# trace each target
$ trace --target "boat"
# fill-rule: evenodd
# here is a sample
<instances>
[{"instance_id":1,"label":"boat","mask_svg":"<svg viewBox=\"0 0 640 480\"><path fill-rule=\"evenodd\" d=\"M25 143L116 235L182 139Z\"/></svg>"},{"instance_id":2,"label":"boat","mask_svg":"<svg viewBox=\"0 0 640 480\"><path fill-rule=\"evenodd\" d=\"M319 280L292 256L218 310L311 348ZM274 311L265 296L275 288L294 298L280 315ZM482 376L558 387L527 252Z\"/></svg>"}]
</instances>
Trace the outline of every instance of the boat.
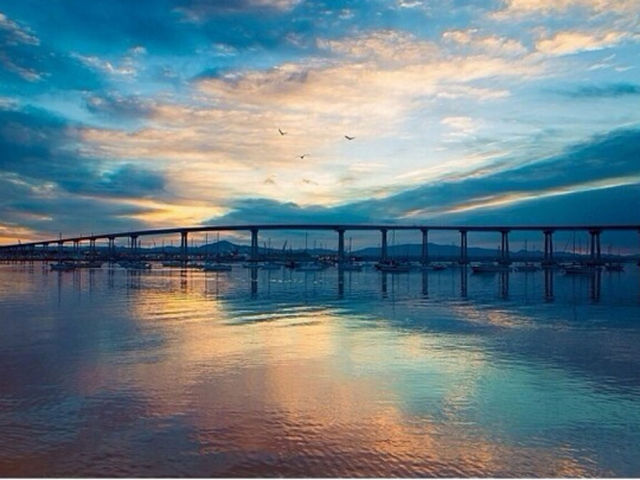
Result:
<instances>
[{"instance_id":1,"label":"boat","mask_svg":"<svg viewBox=\"0 0 640 480\"><path fill-rule=\"evenodd\" d=\"M304 263L300 264L293 268L297 271L310 272L314 272L321 271L328 267L324 265L319 263L314 262L310 262L308 263Z\"/></svg>"},{"instance_id":2,"label":"boat","mask_svg":"<svg viewBox=\"0 0 640 480\"><path fill-rule=\"evenodd\" d=\"M624 267L622 263L616 262L610 262L605 264L605 269L606 271L615 272L620 272L624 271Z\"/></svg>"},{"instance_id":3,"label":"boat","mask_svg":"<svg viewBox=\"0 0 640 480\"><path fill-rule=\"evenodd\" d=\"M227 272L232 270L232 266L231 265L214 262L208 262L203 265L203 270L205 271L222 272Z\"/></svg>"},{"instance_id":4,"label":"boat","mask_svg":"<svg viewBox=\"0 0 640 480\"><path fill-rule=\"evenodd\" d=\"M345 271L362 271L362 266L360 263L354 262L346 262L341 265L342 270Z\"/></svg>"},{"instance_id":5,"label":"boat","mask_svg":"<svg viewBox=\"0 0 640 480\"><path fill-rule=\"evenodd\" d=\"M92 260L93 261L88 261L78 262L75 264L76 268L101 268L103 263L102 261Z\"/></svg>"},{"instance_id":6,"label":"boat","mask_svg":"<svg viewBox=\"0 0 640 480\"><path fill-rule=\"evenodd\" d=\"M273 271L282 269L282 265L277 263L271 262L266 262L262 264L261 263L260 268L264 270L268 270Z\"/></svg>"},{"instance_id":7,"label":"boat","mask_svg":"<svg viewBox=\"0 0 640 480\"><path fill-rule=\"evenodd\" d=\"M166 260L168 261L163 261L162 264L163 267L182 267L183 262L179 260Z\"/></svg>"},{"instance_id":8,"label":"boat","mask_svg":"<svg viewBox=\"0 0 640 480\"><path fill-rule=\"evenodd\" d=\"M485 273L491 273L508 272L511 270L509 266L491 262L484 262L479 264L473 265L471 266L472 272L476 274Z\"/></svg>"},{"instance_id":9,"label":"boat","mask_svg":"<svg viewBox=\"0 0 640 480\"><path fill-rule=\"evenodd\" d=\"M447 265L443 263L434 263L430 264L430 269L436 271L441 271L447 269Z\"/></svg>"},{"instance_id":10,"label":"boat","mask_svg":"<svg viewBox=\"0 0 640 480\"><path fill-rule=\"evenodd\" d=\"M216 272L228 272L232 270L232 266L227 264L220 263L218 260L214 262L210 260L206 260L202 268L203 271ZM220 244L220 235L218 232L216 243L216 258L220 259L220 250L219 252ZM206 257L209 256L207 251ZM208 236L206 240L208 240Z\"/></svg>"},{"instance_id":11,"label":"boat","mask_svg":"<svg viewBox=\"0 0 640 480\"><path fill-rule=\"evenodd\" d=\"M50 264L50 266L51 270L56 271L71 271L76 269L76 267L75 263L68 261L62 261L54 264Z\"/></svg>"},{"instance_id":12,"label":"boat","mask_svg":"<svg viewBox=\"0 0 640 480\"><path fill-rule=\"evenodd\" d=\"M593 266L580 263L573 263L571 264L567 264L562 267L564 271L565 275L571 275L590 274L596 270Z\"/></svg>"},{"instance_id":13,"label":"boat","mask_svg":"<svg viewBox=\"0 0 640 480\"><path fill-rule=\"evenodd\" d=\"M375 264L375 268L381 272L390 273L405 273L411 271L411 265L408 263L401 263L393 261L386 262L379 262Z\"/></svg>"},{"instance_id":14,"label":"boat","mask_svg":"<svg viewBox=\"0 0 640 480\"><path fill-rule=\"evenodd\" d=\"M125 268L132 270L150 270L152 267L151 263L142 261L131 261L126 264Z\"/></svg>"},{"instance_id":15,"label":"boat","mask_svg":"<svg viewBox=\"0 0 640 480\"><path fill-rule=\"evenodd\" d=\"M520 265L514 266L514 270L518 272L535 272L540 270L540 267L532 263L528 262L525 263Z\"/></svg>"}]
</instances>

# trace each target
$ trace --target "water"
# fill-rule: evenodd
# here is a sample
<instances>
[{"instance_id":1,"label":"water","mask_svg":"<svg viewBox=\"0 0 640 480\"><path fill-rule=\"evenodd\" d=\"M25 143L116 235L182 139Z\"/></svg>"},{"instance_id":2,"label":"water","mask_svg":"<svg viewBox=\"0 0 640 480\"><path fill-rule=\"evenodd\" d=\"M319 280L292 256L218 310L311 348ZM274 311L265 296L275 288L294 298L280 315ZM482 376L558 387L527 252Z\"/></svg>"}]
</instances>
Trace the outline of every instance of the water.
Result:
<instances>
[{"instance_id":1,"label":"water","mask_svg":"<svg viewBox=\"0 0 640 480\"><path fill-rule=\"evenodd\" d=\"M383 276L375 271L345 273L341 287L336 269L316 273L259 271L254 283L249 270L237 266L230 274L154 268L151 272L130 272L120 269L56 273L35 265L0 265L0 471L3 476L577 476L640 476L640 278L637 266L627 265L624 273L602 272L599 288L591 278L553 275L553 297L548 296L543 273L478 276L456 270Z\"/></svg>"}]
</instances>

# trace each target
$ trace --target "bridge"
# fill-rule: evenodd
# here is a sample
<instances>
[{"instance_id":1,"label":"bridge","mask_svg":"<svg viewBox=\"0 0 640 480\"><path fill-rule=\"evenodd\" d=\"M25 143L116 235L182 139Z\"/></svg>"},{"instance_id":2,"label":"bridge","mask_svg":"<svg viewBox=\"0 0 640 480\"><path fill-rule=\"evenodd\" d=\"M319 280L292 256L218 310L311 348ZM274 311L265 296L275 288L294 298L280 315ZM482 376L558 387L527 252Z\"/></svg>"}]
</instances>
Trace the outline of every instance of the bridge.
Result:
<instances>
[{"instance_id":1,"label":"bridge","mask_svg":"<svg viewBox=\"0 0 640 480\"><path fill-rule=\"evenodd\" d=\"M346 231L379 231L381 236L381 260L386 260L388 256L388 248L387 235L389 231L413 230L422 232L421 262L425 265L429 263L428 237L430 231L451 231L459 233L459 263L468 265L468 233L473 232L494 232L501 235L501 244L498 261L505 264L510 264L509 233L515 231L540 232L544 237L544 253L543 264L554 264L553 233L560 231L579 231L588 232L590 236L590 262L596 264L601 263L601 247L600 236L603 231L635 231L640 233L640 224L632 225L483 225L412 225L390 224L254 224L252 225L215 225L141 230L77 236L6 245L0 246L0 254L32 254L41 249L48 250L50 245L56 245L61 253L65 244L72 244L76 251L82 242L88 242L90 250L95 252L96 241L101 240L108 242L109 257L114 257L116 252L115 240L119 238L126 238L131 256L135 258L138 254L139 242L140 237L179 235L181 260L186 263L188 259L188 236L195 233L214 232L248 232L251 236L250 261L259 261L258 236L261 231L287 230L316 231L333 231L337 233L338 262L342 263L345 259L344 235Z\"/></svg>"}]
</instances>

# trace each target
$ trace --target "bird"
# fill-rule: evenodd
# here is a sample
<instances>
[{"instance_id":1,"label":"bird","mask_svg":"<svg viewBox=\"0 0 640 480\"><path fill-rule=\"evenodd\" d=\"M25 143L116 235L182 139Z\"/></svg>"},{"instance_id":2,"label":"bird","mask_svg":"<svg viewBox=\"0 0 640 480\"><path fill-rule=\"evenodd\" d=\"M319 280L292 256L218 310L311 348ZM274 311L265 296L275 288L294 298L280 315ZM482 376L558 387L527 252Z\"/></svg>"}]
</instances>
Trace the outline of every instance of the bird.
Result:
<instances>
[{"instance_id":1,"label":"bird","mask_svg":"<svg viewBox=\"0 0 640 480\"><path fill-rule=\"evenodd\" d=\"M298 158L303 159L305 158L303 157L310 155L307 153L305 154L299 155Z\"/></svg>"},{"instance_id":2,"label":"bird","mask_svg":"<svg viewBox=\"0 0 640 480\"><path fill-rule=\"evenodd\" d=\"M283 136L287 134L287 132L283 131L279 128L278 129L278 130L280 134L281 135Z\"/></svg>"},{"instance_id":3,"label":"bird","mask_svg":"<svg viewBox=\"0 0 640 480\"><path fill-rule=\"evenodd\" d=\"M344 136L345 138L350 141L354 139L356 137L345 135Z\"/></svg>"}]
</instances>

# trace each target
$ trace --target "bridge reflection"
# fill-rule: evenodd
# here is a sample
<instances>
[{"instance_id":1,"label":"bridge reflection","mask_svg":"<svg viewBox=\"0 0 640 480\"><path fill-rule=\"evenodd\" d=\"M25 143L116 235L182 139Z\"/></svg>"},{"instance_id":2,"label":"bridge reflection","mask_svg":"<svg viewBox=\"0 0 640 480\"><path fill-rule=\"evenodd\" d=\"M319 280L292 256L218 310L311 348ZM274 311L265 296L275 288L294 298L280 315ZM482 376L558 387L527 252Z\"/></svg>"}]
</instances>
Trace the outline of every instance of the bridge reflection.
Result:
<instances>
[{"instance_id":1,"label":"bridge reflection","mask_svg":"<svg viewBox=\"0 0 640 480\"><path fill-rule=\"evenodd\" d=\"M430 293L429 283L431 278L442 273L423 270L418 273L414 272L401 274L384 272L375 272L379 277L379 291L384 299L390 295L390 286L394 289L394 281L405 278L412 282L418 278L421 283L421 293L423 297L428 298ZM507 301L510 297L510 284L514 275L519 275L524 277L525 294L528 295L528 281L539 274L527 272L515 273L508 271L496 273L499 297ZM559 275L567 277L555 268L545 268L542 273L543 283L543 301L550 302L555 301L554 288L554 278ZM596 269L587 275L580 275L580 279L588 279L588 286L589 298L594 301L598 301L601 295L602 273L601 269ZM453 276L457 275L458 279L457 295L461 298L469 298L469 278L473 275L467 265L461 265L456 268L457 273L450 272ZM337 299L349 298L345 293L345 285L351 285L353 277L363 274L359 272L345 271L338 266L336 279ZM256 298L260 289L259 268L246 268L249 272L249 283L251 296ZM292 272L292 275L303 274L305 279L311 278L315 279L318 273L314 272ZM224 278L225 273L213 273L216 282ZM135 275L144 275L144 272L133 272L128 273ZM187 271L182 269L182 275L186 276ZM577 278L568 276L575 282ZM270 283L268 281L264 284L269 287Z\"/></svg>"},{"instance_id":2,"label":"bridge reflection","mask_svg":"<svg viewBox=\"0 0 640 480\"><path fill-rule=\"evenodd\" d=\"M298 298L300 292L311 295L321 294L330 300L332 290L334 299L347 300L361 296L364 290L370 293L378 292L382 298L394 299L405 294L420 295L426 299L440 297L447 291L446 296L467 299L481 293L485 296L489 289L495 288L493 297L511 301L511 290L515 278L518 291L516 298L527 301L536 300L529 295L533 292L539 299L547 303L556 301L555 282L560 277L564 295L571 291L575 295L584 295L594 302L600 301L602 293L602 278L605 273L610 280L621 275L596 269L588 274L578 275L568 275L557 269L547 268L540 272L499 272L487 275L478 275L471 272L467 265L461 265L446 271L433 271L425 270L406 273L391 273L368 270L360 272L346 271L340 268L321 272L301 272L286 270L280 272L262 271L258 268L246 268L247 274L245 280L250 298L268 298L272 292L272 284L291 284L290 294L292 298ZM166 276L173 277L178 276L180 289L183 293L195 292L203 282L205 290L210 293L213 288L216 294L237 289L240 275L227 272L200 272L187 269L174 269L130 270L114 267L104 269L91 269L66 272L51 272L43 267L42 274L56 278L59 291L65 282L69 282L74 290L92 293L98 282L98 274L104 274L108 289L114 289L125 278L125 295L130 295L136 290L147 287L145 279ZM25 267L35 273L36 269L31 263ZM450 288L441 282L451 280ZM607 290L615 291L611 284ZM640 299L640 282L637 286ZM302 290L295 291L300 285ZM524 296L520 290L524 287Z\"/></svg>"}]
</instances>

